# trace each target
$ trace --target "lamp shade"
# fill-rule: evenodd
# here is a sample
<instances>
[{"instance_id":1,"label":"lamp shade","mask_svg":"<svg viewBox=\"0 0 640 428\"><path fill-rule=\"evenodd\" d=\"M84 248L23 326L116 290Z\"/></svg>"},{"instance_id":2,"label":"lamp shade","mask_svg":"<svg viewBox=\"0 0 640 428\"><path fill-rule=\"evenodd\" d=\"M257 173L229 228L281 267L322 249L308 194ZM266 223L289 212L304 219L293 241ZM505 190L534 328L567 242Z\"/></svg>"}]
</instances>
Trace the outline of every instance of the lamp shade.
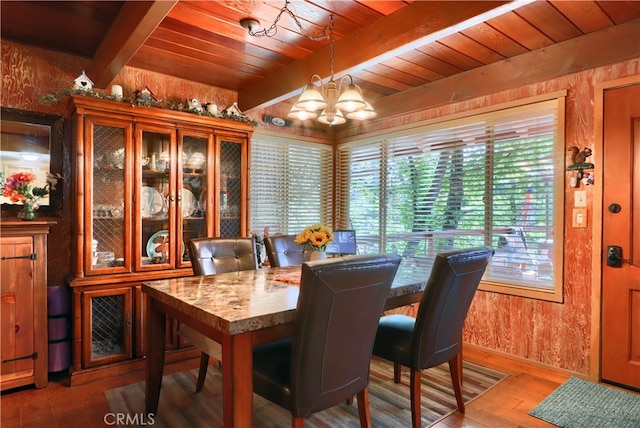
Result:
<instances>
[{"instance_id":1,"label":"lamp shade","mask_svg":"<svg viewBox=\"0 0 640 428\"><path fill-rule=\"evenodd\" d=\"M365 107L359 110L347 113L347 118L351 119L360 120L364 120L372 118L378 115L373 109L370 103L365 102Z\"/></svg>"},{"instance_id":2,"label":"lamp shade","mask_svg":"<svg viewBox=\"0 0 640 428\"><path fill-rule=\"evenodd\" d=\"M336 109L335 113L327 112L327 110L323 110L323 111L317 119L319 122L330 125L339 125L345 123L346 121L345 117L339 109Z\"/></svg>"},{"instance_id":3,"label":"lamp shade","mask_svg":"<svg viewBox=\"0 0 640 428\"><path fill-rule=\"evenodd\" d=\"M294 106L299 109L310 111L313 111L325 108L327 104L326 103L323 96L316 86L311 83L306 85L305 89Z\"/></svg>"},{"instance_id":4,"label":"lamp shade","mask_svg":"<svg viewBox=\"0 0 640 428\"><path fill-rule=\"evenodd\" d=\"M365 108L365 102L362 95L360 90L355 84L351 83L347 87L340 95L336 103L336 107L347 112L352 112L360 109Z\"/></svg>"},{"instance_id":5,"label":"lamp shade","mask_svg":"<svg viewBox=\"0 0 640 428\"><path fill-rule=\"evenodd\" d=\"M310 111L303 109L297 108L294 104L288 114L288 117L294 119L301 120L314 119L318 117L318 113L315 111Z\"/></svg>"}]
</instances>

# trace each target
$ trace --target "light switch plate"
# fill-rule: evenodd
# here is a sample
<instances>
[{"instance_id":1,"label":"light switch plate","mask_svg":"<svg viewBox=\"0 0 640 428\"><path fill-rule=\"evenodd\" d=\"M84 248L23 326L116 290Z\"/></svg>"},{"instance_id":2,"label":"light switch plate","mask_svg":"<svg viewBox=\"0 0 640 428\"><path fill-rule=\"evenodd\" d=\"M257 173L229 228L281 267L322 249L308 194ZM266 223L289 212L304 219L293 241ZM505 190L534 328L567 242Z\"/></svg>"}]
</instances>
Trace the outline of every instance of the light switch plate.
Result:
<instances>
[{"instance_id":1,"label":"light switch plate","mask_svg":"<svg viewBox=\"0 0 640 428\"><path fill-rule=\"evenodd\" d=\"M587 198L586 191L575 191L574 194L574 206L577 207L586 207L587 205Z\"/></svg>"},{"instance_id":2,"label":"light switch plate","mask_svg":"<svg viewBox=\"0 0 640 428\"><path fill-rule=\"evenodd\" d=\"M584 208L574 208L573 210L572 221L572 226L575 228L586 228L587 226L587 210Z\"/></svg>"}]
</instances>

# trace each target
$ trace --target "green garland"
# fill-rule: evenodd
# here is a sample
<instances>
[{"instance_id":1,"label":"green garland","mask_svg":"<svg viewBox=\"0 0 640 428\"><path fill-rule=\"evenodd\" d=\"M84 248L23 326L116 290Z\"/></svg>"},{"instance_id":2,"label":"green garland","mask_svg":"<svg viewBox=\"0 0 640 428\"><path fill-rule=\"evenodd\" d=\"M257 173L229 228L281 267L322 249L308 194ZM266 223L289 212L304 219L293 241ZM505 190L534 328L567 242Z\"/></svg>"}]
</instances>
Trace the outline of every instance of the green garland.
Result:
<instances>
[{"instance_id":1,"label":"green garland","mask_svg":"<svg viewBox=\"0 0 640 428\"><path fill-rule=\"evenodd\" d=\"M216 114L209 113L208 111L198 111L190 109L181 103L171 102L164 104L159 101L152 99L116 98L115 96L97 92L87 91L80 89L65 89L52 94L44 94L39 97L40 104L49 105L59 103L65 97L71 95L77 95L90 97L100 99L121 102L125 102L134 105L159 108L167 108L171 110L189 113L204 116L232 120L248 124L257 127L259 122L244 115L235 115L229 114L224 111Z\"/></svg>"}]
</instances>

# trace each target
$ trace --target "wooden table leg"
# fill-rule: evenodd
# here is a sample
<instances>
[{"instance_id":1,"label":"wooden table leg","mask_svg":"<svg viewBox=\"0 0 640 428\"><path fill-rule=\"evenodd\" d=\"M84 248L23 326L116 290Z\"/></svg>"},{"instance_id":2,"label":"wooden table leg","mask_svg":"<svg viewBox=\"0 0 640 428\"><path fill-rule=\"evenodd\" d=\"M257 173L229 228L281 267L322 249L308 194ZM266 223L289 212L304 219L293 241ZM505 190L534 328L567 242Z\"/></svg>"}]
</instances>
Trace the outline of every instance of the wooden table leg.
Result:
<instances>
[{"instance_id":1,"label":"wooden table leg","mask_svg":"<svg viewBox=\"0 0 640 428\"><path fill-rule=\"evenodd\" d=\"M165 352L165 339L166 315L163 311L159 310L153 298L147 296L147 312L146 321L144 327L147 346L146 365L145 400L146 414L157 414L163 372Z\"/></svg>"},{"instance_id":2,"label":"wooden table leg","mask_svg":"<svg viewBox=\"0 0 640 428\"><path fill-rule=\"evenodd\" d=\"M252 342L250 332L236 335L224 337L222 345L222 371L223 393L223 415L225 427L252 427L253 370L252 365Z\"/></svg>"}]
</instances>

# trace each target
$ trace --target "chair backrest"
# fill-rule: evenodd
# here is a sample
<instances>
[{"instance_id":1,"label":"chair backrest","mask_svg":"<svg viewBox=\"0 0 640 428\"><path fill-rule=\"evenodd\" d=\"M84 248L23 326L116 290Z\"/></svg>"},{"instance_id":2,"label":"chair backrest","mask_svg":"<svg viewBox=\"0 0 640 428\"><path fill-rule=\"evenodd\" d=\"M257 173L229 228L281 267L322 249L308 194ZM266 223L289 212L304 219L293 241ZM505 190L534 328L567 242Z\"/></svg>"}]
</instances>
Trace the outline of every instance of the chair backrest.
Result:
<instances>
[{"instance_id":1,"label":"chair backrest","mask_svg":"<svg viewBox=\"0 0 640 428\"><path fill-rule=\"evenodd\" d=\"M304 254L304 247L295 242L295 235L277 235L275 236L269 236L264 239L265 248L269 262L271 267L281 267L301 264L305 261Z\"/></svg>"},{"instance_id":2,"label":"chair backrest","mask_svg":"<svg viewBox=\"0 0 640 428\"><path fill-rule=\"evenodd\" d=\"M339 403L363 390L369 383L369 370L373 345L380 316L401 259L394 255L360 255L303 263L296 317L296 330L294 334L291 369L292 414L301 418Z\"/></svg>"},{"instance_id":3,"label":"chair backrest","mask_svg":"<svg viewBox=\"0 0 640 428\"><path fill-rule=\"evenodd\" d=\"M429 278L424 291L417 314L411 352L412 368L421 369L434 366L450 360L460 352L462 332L467 313L480 281L495 250L485 247L481 247L441 253L437 255Z\"/></svg>"},{"instance_id":4,"label":"chair backrest","mask_svg":"<svg viewBox=\"0 0 640 428\"><path fill-rule=\"evenodd\" d=\"M191 239L188 243L188 247L194 275L209 275L221 273L245 270L254 270L258 268L256 255L255 242L253 238L232 238L206 237Z\"/></svg>"}]
</instances>

